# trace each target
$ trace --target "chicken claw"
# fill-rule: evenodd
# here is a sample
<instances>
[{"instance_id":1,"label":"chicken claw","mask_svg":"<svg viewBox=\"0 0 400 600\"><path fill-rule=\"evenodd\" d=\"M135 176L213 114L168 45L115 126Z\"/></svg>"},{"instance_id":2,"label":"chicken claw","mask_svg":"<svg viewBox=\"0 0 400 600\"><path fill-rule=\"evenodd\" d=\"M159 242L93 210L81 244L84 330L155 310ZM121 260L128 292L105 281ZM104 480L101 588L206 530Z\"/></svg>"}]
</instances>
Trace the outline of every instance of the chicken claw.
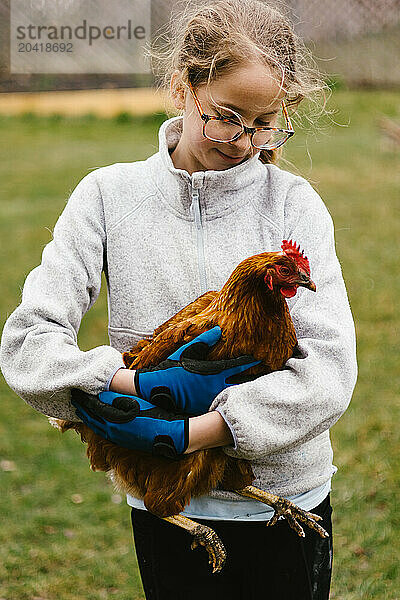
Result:
<instances>
[{"instance_id":1,"label":"chicken claw","mask_svg":"<svg viewBox=\"0 0 400 600\"><path fill-rule=\"evenodd\" d=\"M304 530L298 521L300 521L318 533L323 539L330 536L323 527L317 523L322 517L302 509L289 500L267 492L258 489L253 486L247 486L241 490L235 490L235 492L241 495L255 499L271 506L276 511L271 519L267 522L267 526L274 526L281 516L286 519L290 527L301 537L305 537Z\"/></svg>"},{"instance_id":2,"label":"chicken claw","mask_svg":"<svg viewBox=\"0 0 400 600\"><path fill-rule=\"evenodd\" d=\"M205 547L209 555L209 564L212 564L213 569L213 573L221 571L224 565L226 558L226 551L220 539L214 531L214 530L204 525L199 524L192 533L194 537L191 546L192 550L201 544Z\"/></svg>"},{"instance_id":3,"label":"chicken claw","mask_svg":"<svg viewBox=\"0 0 400 600\"><path fill-rule=\"evenodd\" d=\"M194 538L191 544L191 548L192 550L200 545L204 546L208 553L209 557L209 563L213 569L212 573L216 573L221 571L226 561L226 551L222 542L213 529L205 525L199 524L192 520L182 515L177 515L170 517L166 517L163 519L187 530Z\"/></svg>"}]
</instances>

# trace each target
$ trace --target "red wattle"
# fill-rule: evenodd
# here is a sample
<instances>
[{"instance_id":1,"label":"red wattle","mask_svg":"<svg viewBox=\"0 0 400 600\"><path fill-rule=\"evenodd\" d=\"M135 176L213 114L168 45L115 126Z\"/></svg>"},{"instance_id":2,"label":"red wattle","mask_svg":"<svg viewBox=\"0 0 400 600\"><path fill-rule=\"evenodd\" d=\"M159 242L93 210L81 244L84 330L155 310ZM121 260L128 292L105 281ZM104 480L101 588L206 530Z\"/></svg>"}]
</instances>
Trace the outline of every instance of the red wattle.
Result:
<instances>
[{"instance_id":1,"label":"red wattle","mask_svg":"<svg viewBox=\"0 0 400 600\"><path fill-rule=\"evenodd\" d=\"M281 288L281 290L280 290L282 295L287 298L290 298L296 295L297 289L298 286L296 284L295 286L286 288Z\"/></svg>"}]
</instances>

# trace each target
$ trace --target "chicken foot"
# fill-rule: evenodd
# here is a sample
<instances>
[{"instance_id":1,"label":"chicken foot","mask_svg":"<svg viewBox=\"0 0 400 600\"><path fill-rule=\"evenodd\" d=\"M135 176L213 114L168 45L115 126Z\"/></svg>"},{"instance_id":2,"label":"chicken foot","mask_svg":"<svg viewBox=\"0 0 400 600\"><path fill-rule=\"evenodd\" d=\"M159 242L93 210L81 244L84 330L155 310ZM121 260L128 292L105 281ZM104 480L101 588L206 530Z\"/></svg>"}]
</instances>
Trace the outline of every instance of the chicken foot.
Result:
<instances>
[{"instance_id":1,"label":"chicken foot","mask_svg":"<svg viewBox=\"0 0 400 600\"><path fill-rule=\"evenodd\" d=\"M267 522L267 526L273 526L278 520L280 516L284 517L292 529L301 537L305 537L305 533L298 521L302 522L315 531L323 538L329 537L329 535L322 526L316 522L322 520L321 516L305 511L289 500L271 493L259 489L250 485L240 490L235 490L235 493L257 500L272 507L275 512L271 519Z\"/></svg>"},{"instance_id":2,"label":"chicken foot","mask_svg":"<svg viewBox=\"0 0 400 600\"><path fill-rule=\"evenodd\" d=\"M221 571L224 565L226 558L226 551L220 539L213 529L205 525L199 524L192 520L182 515L174 515L176 516L164 517L163 519L188 531L194 538L191 545L192 550L200 545L204 546L208 553L209 557L209 564L212 564L213 569L213 573Z\"/></svg>"}]
</instances>

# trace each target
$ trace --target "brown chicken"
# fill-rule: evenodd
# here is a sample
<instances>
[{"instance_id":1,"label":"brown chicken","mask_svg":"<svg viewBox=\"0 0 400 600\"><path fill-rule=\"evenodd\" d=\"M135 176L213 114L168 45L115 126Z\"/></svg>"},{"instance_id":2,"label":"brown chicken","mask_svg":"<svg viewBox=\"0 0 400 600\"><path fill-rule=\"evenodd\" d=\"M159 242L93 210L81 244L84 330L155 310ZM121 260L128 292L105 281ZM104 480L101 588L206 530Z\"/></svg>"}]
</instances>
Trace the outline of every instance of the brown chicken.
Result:
<instances>
[{"instance_id":1,"label":"brown chicken","mask_svg":"<svg viewBox=\"0 0 400 600\"><path fill-rule=\"evenodd\" d=\"M246 371L253 378L282 368L294 352L297 344L296 334L285 298L295 296L298 285L316 291L315 285L311 280L308 260L295 244L283 240L281 252L266 252L246 258L236 267L221 290L207 292L181 310L155 330L151 339L142 340L123 356L127 367L134 369L157 365L183 344L189 342L201 333L219 324L222 331L221 338L208 355L209 361L251 355L261 362ZM120 447L100 437L82 423L51 419L52 423L62 431L73 428L87 444L87 453L92 470L107 471L116 488L142 500L150 512L185 529L193 536L192 549L200 544L206 547L214 572L221 570L227 555L222 543L213 530L179 514L190 501L191 497L207 494L213 489L229 490L272 506L276 513L267 524L273 526L281 515L299 535L305 536L299 521L315 530L323 537L328 535L317 522L321 517L305 511L285 499L258 489L251 485L255 478L249 461L230 457L220 448L205 449L185 455L178 461Z\"/></svg>"}]
</instances>

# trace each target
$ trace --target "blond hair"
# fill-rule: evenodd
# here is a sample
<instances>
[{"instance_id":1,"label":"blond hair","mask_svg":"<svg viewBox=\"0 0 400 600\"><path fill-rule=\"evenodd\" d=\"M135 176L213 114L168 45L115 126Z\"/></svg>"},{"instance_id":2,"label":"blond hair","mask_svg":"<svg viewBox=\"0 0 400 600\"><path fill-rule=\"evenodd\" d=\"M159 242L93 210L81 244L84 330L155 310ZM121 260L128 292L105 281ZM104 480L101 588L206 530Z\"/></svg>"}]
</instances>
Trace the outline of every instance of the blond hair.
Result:
<instances>
[{"instance_id":1,"label":"blond hair","mask_svg":"<svg viewBox=\"0 0 400 600\"><path fill-rule=\"evenodd\" d=\"M159 87L169 89L172 74L178 70L181 81L186 84L191 83L194 88L204 83L208 84L249 61L262 63L278 76L285 92L287 106L296 108L304 98L313 99L327 88L313 62L309 51L295 33L287 17L274 6L261 0L219 0L213 1L201 0L196 2L185 0L175 4L169 23L154 40L148 51L152 60L152 67ZM260 154L260 159L265 163L276 162L280 152L263 149Z\"/></svg>"}]
</instances>

